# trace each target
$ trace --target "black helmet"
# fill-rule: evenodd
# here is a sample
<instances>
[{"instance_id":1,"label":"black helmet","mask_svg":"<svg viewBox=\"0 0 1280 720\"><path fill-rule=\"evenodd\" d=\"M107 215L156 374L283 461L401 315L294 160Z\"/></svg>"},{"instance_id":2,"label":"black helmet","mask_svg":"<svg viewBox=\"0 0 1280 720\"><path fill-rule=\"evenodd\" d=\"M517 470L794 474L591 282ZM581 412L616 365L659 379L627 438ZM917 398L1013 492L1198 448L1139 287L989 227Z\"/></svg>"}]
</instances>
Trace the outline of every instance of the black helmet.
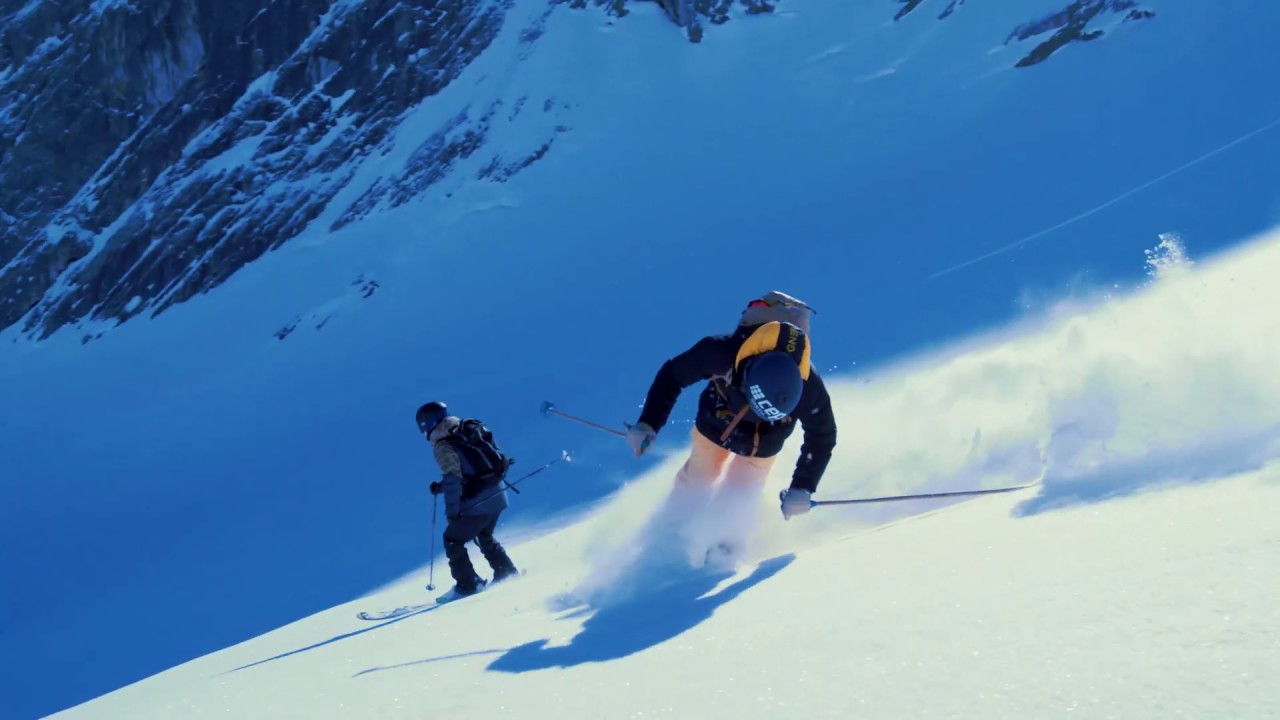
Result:
<instances>
[{"instance_id":1,"label":"black helmet","mask_svg":"<svg viewBox=\"0 0 1280 720\"><path fill-rule=\"evenodd\" d=\"M804 386L804 381L795 360L783 351L770 351L748 359L743 368L741 378L741 388L751 409L760 419L771 422L781 420L792 412L799 402Z\"/></svg>"},{"instance_id":2,"label":"black helmet","mask_svg":"<svg viewBox=\"0 0 1280 720\"><path fill-rule=\"evenodd\" d=\"M422 405L418 409L416 415L416 422L421 432L428 435L448 414L447 406L442 402L434 401Z\"/></svg>"}]
</instances>

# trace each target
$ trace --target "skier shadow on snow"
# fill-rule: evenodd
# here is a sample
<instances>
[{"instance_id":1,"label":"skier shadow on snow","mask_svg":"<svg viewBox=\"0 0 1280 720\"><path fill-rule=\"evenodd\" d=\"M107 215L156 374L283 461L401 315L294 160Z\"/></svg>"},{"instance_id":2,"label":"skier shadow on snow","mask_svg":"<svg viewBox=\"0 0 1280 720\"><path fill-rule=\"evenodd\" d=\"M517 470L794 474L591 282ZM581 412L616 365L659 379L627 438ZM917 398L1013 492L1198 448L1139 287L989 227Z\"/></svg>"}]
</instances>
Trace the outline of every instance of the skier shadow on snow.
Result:
<instances>
[{"instance_id":1,"label":"skier shadow on snow","mask_svg":"<svg viewBox=\"0 0 1280 720\"><path fill-rule=\"evenodd\" d=\"M680 635L708 619L718 608L752 587L774 576L794 560L792 553L761 562L749 576L712 595L706 594L734 574L728 571L713 573L698 571L664 584L658 589L636 592L610 602L591 605L574 615L591 613L581 630L568 645L548 648L546 639L514 647L492 662L487 669L495 672L521 673L550 668L566 668L588 663L616 660L648 649Z\"/></svg>"}]
</instances>

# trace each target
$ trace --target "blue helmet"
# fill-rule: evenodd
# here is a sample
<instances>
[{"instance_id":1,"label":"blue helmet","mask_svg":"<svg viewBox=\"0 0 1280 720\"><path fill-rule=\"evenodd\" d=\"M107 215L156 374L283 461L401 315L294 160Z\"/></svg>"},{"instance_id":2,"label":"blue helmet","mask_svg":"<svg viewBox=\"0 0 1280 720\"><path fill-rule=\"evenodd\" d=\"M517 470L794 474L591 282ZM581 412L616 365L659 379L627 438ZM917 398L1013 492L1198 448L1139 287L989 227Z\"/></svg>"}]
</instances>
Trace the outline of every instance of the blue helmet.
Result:
<instances>
[{"instance_id":1,"label":"blue helmet","mask_svg":"<svg viewBox=\"0 0 1280 720\"><path fill-rule=\"evenodd\" d=\"M791 413L798 404L804 387L804 381L799 367L794 359L784 351L771 351L750 358L744 365L741 378L741 388L751 409L760 419L771 422L781 420Z\"/></svg>"},{"instance_id":2,"label":"blue helmet","mask_svg":"<svg viewBox=\"0 0 1280 720\"><path fill-rule=\"evenodd\" d=\"M416 415L416 422L420 431L424 434L428 434L449 414L446 405L442 402L433 401L422 405L418 409Z\"/></svg>"}]
</instances>

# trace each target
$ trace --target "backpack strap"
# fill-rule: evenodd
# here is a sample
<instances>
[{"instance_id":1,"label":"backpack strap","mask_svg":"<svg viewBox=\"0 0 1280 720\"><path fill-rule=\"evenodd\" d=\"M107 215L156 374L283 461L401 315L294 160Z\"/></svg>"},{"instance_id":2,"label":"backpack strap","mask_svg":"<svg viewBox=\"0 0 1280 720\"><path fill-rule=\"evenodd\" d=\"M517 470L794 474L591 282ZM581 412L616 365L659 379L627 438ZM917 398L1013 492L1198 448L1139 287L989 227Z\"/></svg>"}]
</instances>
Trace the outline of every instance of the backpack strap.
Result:
<instances>
[{"instance_id":1,"label":"backpack strap","mask_svg":"<svg viewBox=\"0 0 1280 720\"><path fill-rule=\"evenodd\" d=\"M738 411L721 435L720 439L722 443L726 442L737 426L742 420L751 406L744 404L742 408Z\"/></svg>"}]
</instances>

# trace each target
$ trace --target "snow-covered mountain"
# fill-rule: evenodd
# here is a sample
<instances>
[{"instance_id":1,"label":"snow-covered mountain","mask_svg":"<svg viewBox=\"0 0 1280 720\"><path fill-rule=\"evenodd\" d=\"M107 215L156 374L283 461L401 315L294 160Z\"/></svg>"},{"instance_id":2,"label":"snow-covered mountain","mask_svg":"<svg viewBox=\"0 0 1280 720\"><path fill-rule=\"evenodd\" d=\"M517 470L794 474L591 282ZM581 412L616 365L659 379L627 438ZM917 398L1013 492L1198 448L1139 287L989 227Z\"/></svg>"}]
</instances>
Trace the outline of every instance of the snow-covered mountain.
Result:
<instances>
[{"instance_id":1,"label":"snow-covered mountain","mask_svg":"<svg viewBox=\"0 0 1280 720\"><path fill-rule=\"evenodd\" d=\"M407 574L417 580L430 552L432 460L408 418L428 398L486 419L526 469L571 452L517 497L503 525L531 567L529 603L580 577L578 536L608 507L634 520L646 512L617 494L639 475L655 492L670 475L663 456L635 462L613 437L538 414L543 400L610 426L631 420L659 364L697 339L731 326L746 299L777 287L816 306L815 361L836 388L840 444L819 499L1004 483L1047 475L1050 485L1018 506L1050 519L1049 505L1265 467L1275 456L1274 237L1209 273L1218 254L1280 222L1280 98L1272 91L1280 4L1091 2L783 2L765 4L673 3L302 3L2 3L3 297L0 377L0 717L44 716L358 598ZM828 540L925 510L913 503L818 515L781 525L764 499L774 530L786 528L774 555L820 553L856 565ZM687 396L658 448L679 458L691 415ZM346 632L333 625L265 658ZM397 603L418 591L407 588L369 600ZM787 480L784 461L769 482L771 493Z\"/></svg>"},{"instance_id":2,"label":"snow-covered mountain","mask_svg":"<svg viewBox=\"0 0 1280 720\"><path fill-rule=\"evenodd\" d=\"M0 329L17 323L37 338L88 320L123 321L142 313L154 314L222 284L246 264L308 230L340 230L372 212L420 199L429 189L504 183L578 134L599 130L575 110L583 88L551 82L547 92L533 93L520 64L538 52L551 14L586 10L586 1L548 0L535 7L509 0L394 1L366 0L132 2L12 0L0 8L4 52L0 57L0 149L5 167L0 192ZM965 63L992 45L1015 47L1000 62L1018 68L1041 62L1069 43L1093 40L1155 13L1134 0L1077 0L1050 12L1010 6L953 59ZM731 17L771 14L780 6L760 0L672 0L658 4L697 42L707 26L726 23ZM928 10L918 0L899 0L900 8L878 2L848 21L860 33ZM443 93L484 54L506 76L484 89ZM594 0L601 12L631 29L627 0ZM415 128L413 148L399 131L426 109L434 118ZM970 8L954 0L935 14L938 24ZM942 25L915 31L925 36L953 32Z\"/></svg>"}]
</instances>

